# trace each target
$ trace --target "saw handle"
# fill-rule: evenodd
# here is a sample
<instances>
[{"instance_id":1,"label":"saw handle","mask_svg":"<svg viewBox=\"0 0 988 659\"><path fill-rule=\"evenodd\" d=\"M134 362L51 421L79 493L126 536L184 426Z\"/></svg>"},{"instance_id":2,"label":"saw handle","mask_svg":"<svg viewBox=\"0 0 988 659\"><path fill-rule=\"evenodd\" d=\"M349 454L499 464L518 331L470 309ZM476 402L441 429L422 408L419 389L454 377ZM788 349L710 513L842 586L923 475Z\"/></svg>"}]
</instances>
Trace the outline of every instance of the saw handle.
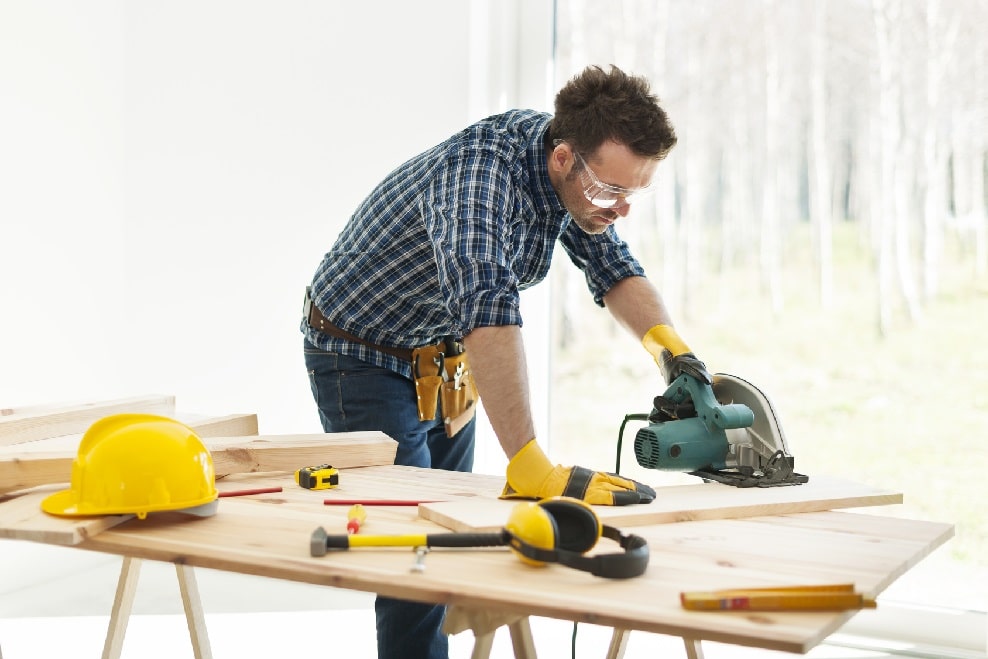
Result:
<instances>
[{"instance_id":1,"label":"saw handle","mask_svg":"<svg viewBox=\"0 0 988 659\"><path fill-rule=\"evenodd\" d=\"M746 405L739 403L720 404L715 397L711 386L692 376L684 373L671 383L662 397L677 404L691 402L696 410L696 414L706 426L724 429L745 428L751 426L754 421L754 412Z\"/></svg>"}]
</instances>

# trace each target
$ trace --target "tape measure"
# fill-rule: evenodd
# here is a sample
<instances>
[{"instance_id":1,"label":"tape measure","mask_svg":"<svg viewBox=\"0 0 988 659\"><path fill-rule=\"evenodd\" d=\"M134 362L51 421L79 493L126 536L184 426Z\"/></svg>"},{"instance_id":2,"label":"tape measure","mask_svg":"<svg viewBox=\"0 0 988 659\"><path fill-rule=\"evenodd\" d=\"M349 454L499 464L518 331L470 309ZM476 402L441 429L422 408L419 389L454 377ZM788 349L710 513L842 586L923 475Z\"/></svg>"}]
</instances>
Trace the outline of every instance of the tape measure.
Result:
<instances>
[{"instance_id":1,"label":"tape measure","mask_svg":"<svg viewBox=\"0 0 988 659\"><path fill-rule=\"evenodd\" d=\"M334 488L339 484L339 473L337 469L328 464L322 464L324 465L304 467L299 469L295 472L295 482L303 488L315 490Z\"/></svg>"}]
</instances>

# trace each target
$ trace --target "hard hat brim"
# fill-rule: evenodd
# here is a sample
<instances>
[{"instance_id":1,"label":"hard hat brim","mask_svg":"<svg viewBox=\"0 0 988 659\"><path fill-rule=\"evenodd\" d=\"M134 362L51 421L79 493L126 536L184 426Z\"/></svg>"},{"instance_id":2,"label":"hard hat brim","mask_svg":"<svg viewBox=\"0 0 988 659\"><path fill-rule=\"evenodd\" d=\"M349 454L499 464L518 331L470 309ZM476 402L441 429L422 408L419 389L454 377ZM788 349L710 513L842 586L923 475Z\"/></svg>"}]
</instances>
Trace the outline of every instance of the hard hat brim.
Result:
<instances>
[{"instance_id":1,"label":"hard hat brim","mask_svg":"<svg viewBox=\"0 0 988 659\"><path fill-rule=\"evenodd\" d=\"M86 509L78 503L75 493L70 489L54 493L42 500L41 507L43 511L52 515L73 517L135 514L139 516L145 516L150 513L167 511L184 513L199 517L207 517L217 514L219 500L214 494L212 499L194 505L182 507L155 507L154 509L137 511L133 510L100 510Z\"/></svg>"},{"instance_id":2,"label":"hard hat brim","mask_svg":"<svg viewBox=\"0 0 988 659\"><path fill-rule=\"evenodd\" d=\"M80 512L77 500L73 491L69 489L54 493L42 500L41 507L44 512L55 515L64 516L84 516L84 513Z\"/></svg>"}]
</instances>

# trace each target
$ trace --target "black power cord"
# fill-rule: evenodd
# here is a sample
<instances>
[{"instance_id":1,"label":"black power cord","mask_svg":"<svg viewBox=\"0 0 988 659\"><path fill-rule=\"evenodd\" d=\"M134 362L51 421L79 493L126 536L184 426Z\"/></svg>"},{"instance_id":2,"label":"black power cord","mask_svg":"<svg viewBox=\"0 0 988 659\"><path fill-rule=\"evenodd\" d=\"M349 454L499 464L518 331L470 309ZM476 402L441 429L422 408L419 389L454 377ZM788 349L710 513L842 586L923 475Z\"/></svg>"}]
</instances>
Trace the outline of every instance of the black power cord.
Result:
<instances>
[{"instance_id":1,"label":"black power cord","mask_svg":"<svg viewBox=\"0 0 988 659\"><path fill-rule=\"evenodd\" d=\"M626 415L620 426L617 442L615 474L620 475L621 454L623 442L623 436L625 428L628 422L633 420L638 421L647 421L650 415L641 413L631 413Z\"/></svg>"},{"instance_id":2,"label":"black power cord","mask_svg":"<svg viewBox=\"0 0 988 659\"><path fill-rule=\"evenodd\" d=\"M649 414L639 413L628 413L624 418L620 426L617 441L615 474L619 475L620 471L621 455L623 443L623 436L626 426L629 421L645 421L649 419ZM578 622L574 622L571 638L571 658L576 659L576 641L578 626Z\"/></svg>"}]
</instances>

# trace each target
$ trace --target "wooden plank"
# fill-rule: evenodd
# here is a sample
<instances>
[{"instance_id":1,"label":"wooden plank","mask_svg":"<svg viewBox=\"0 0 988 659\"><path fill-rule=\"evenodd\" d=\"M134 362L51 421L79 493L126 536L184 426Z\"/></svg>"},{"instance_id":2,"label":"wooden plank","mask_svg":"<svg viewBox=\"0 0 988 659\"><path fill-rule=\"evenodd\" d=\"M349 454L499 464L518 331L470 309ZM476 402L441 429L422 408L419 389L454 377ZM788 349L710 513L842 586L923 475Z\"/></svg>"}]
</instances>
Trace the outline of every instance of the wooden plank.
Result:
<instances>
[{"instance_id":1,"label":"wooden plank","mask_svg":"<svg viewBox=\"0 0 988 659\"><path fill-rule=\"evenodd\" d=\"M263 435L252 438L234 437L215 437L204 440L213 458L217 479L232 474L263 472L293 472L301 467L328 463L339 469L394 464L398 443L380 431L362 432L301 434L285 435Z\"/></svg>"},{"instance_id":2,"label":"wooden plank","mask_svg":"<svg viewBox=\"0 0 988 659\"><path fill-rule=\"evenodd\" d=\"M250 436L258 434L258 422L256 414L234 414L216 417L205 417L201 415L190 416L177 412L171 417L192 428L201 438L231 436ZM84 432L4 446L0 445L0 457L22 454L45 454L72 453L76 451L83 436Z\"/></svg>"},{"instance_id":3,"label":"wooden plank","mask_svg":"<svg viewBox=\"0 0 988 659\"><path fill-rule=\"evenodd\" d=\"M784 514L902 503L902 494L848 481L824 477L814 477L804 485L768 488L739 488L717 483L704 483L658 487L656 500L651 503L626 506L594 506L595 512L602 523L622 527L711 519L739 518L772 514ZM467 501L445 501L419 505L419 513L421 517L457 532L495 532L502 528L517 501L490 498Z\"/></svg>"},{"instance_id":4,"label":"wooden plank","mask_svg":"<svg viewBox=\"0 0 988 659\"><path fill-rule=\"evenodd\" d=\"M175 415L175 397L158 395L136 397L77 404L61 404L43 405L18 408L6 408L0 418L0 446L10 445L83 432L95 421L107 415L126 412L160 414L166 416Z\"/></svg>"},{"instance_id":5,"label":"wooden plank","mask_svg":"<svg viewBox=\"0 0 988 659\"><path fill-rule=\"evenodd\" d=\"M285 473L306 465L328 462L342 469L352 469L366 465L387 465L393 462L397 445L389 436L378 432L324 433L309 435L272 435L247 438L212 438L208 440L215 464L219 465L218 473L230 474L229 478L235 482L228 489L239 489L237 478L255 472L278 472L270 480L286 490L297 490L279 495L279 501L292 495L307 506L317 505L322 510L322 501L328 491L303 490L294 483L293 475ZM105 530L130 519L132 515L76 518L64 518L45 514L40 507L41 500L60 487L48 485L29 490L20 495L0 500L0 537L29 540L61 545L74 545ZM345 493L370 493L371 488L349 487L344 483L338 489ZM388 491L388 479L375 480L376 496ZM217 482L218 489L224 489L221 482ZM223 499L222 509L229 499ZM343 480L351 480L348 474Z\"/></svg>"},{"instance_id":6,"label":"wooden plank","mask_svg":"<svg viewBox=\"0 0 988 659\"><path fill-rule=\"evenodd\" d=\"M71 479L71 470L81 436L77 435L69 443L66 436L52 441L31 442L27 445L20 444L0 450L0 495L42 485L67 482ZM268 436L267 442L241 437L235 439L228 437L212 439L209 434L233 430L243 430L256 435L257 425L256 414L212 418L189 424L211 449L214 442L226 443L219 456L214 455L214 463L218 458L224 469L218 476L247 471L279 471L292 451L289 446L284 453L277 451L274 442L278 436ZM369 441L365 457L376 460L370 464L385 464L388 443L378 440L378 446ZM310 456L300 446L294 449L296 458L302 460ZM318 455L320 444L312 443L313 455ZM306 437L326 439L327 435L320 434ZM273 456L269 462L266 457L269 453ZM343 451L348 456L353 451Z\"/></svg>"},{"instance_id":7,"label":"wooden plank","mask_svg":"<svg viewBox=\"0 0 988 659\"><path fill-rule=\"evenodd\" d=\"M0 538L22 539L58 545L75 545L90 537L124 522L134 517L133 515L121 515L81 518L61 518L45 514L40 507L40 502L46 496L57 490L57 486L41 490L32 490L28 495L6 499L0 498Z\"/></svg>"},{"instance_id":8,"label":"wooden plank","mask_svg":"<svg viewBox=\"0 0 988 659\"><path fill-rule=\"evenodd\" d=\"M256 414L234 414L218 417L211 417L203 419L184 421L181 415L175 417L196 431L197 435L202 439L216 437L236 437L258 435L258 419Z\"/></svg>"},{"instance_id":9,"label":"wooden plank","mask_svg":"<svg viewBox=\"0 0 988 659\"><path fill-rule=\"evenodd\" d=\"M415 554L404 547L333 552L322 557L310 557L309 542L313 529L321 525L330 532L345 533L346 509L320 505L326 493L291 488L278 495L223 499L217 516L188 522L166 517L136 521L103 533L83 544L84 548L191 565L379 593L389 597L460 605L497 612L541 616L682 637L696 642L709 640L804 654L853 615L848 612L768 612L753 616L744 612L694 612L681 609L680 591L852 581L859 591L875 595L950 536L950 525L834 511L739 519L721 519L637 527L636 531L648 540L652 555L646 574L634 579L605 580L555 563L537 568L523 564L509 549L435 549L428 554L424 572L411 572ZM471 487L461 476L423 469L421 479L411 468L371 467L343 473L340 480L346 496L359 497L387 491L390 496L482 498L504 484L502 478L478 476ZM367 533L394 534L432 532L437 527L417 517L414 509L369 507ZM237 476L239 487L261 486L271 481L267 476ZM592 553L619 553L614 542L602 539ZM402 494L380 489L390 483Z\"/></svg>"}]
</instances>

